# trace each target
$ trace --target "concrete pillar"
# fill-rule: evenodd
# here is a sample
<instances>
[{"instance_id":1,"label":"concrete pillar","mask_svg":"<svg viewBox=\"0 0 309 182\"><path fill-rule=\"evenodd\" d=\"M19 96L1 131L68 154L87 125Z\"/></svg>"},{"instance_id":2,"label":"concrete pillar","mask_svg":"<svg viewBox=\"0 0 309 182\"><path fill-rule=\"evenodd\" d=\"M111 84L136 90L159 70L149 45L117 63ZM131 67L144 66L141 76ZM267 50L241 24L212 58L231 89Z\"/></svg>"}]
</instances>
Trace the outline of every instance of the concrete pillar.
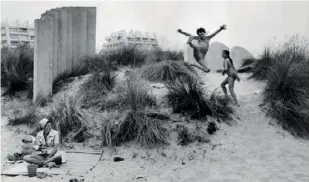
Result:
<instances>
[{"instance_id":1,"label":"concrete pillar","mask_svg":"<svg viewBox=\"0 0 309 182\"><path fill-rule=\"evenodd\" d=\"M64 7L62 8L58 8L47 11L41 15L41 18L35 21L35 31L34 78L34 102L39 94L47 95L52 93L52 83L58 74L71 69L80 63L82 57L95 54L96 22L96 7Z\"/></svg>"},{"instance_id":2,"label":"concrete pillar","mask_svg":"<svg viewBox=\"0 0 309 182\"><path fill-rule=\"evenodd\" d=\"M87 17L87 51L88 55L94 55L96 51L96 8L94 7L88 7L87 10L88 10Z\"/></svg>"},{"instance_id":3,"label":"concrete pillar","mask_svg":"<svg viewBox=\"0 0 309 182\"><path fill-rule=\"evenodd\" d=\"M87 56L87 16L88 14L87 9L89 8L85 7L80 7L79 9L81 17L80 26L80 36L79 42L80 40L79 47L79 58L78 56L77 64L80 64L81 60L84 56Z\"/></svg>"},{"instance_id":4,"label":"concrete pillar","mask_svg":"<svg viewBox=\"0 0 309 182\"><path fill-rule=\"evenodd\" d=\"M52 53L53 31L54 27L52 18L47 17L43 19L39 19L35 20L35 37L34 60L34 68L33 95L34 102L39 95L46 96L52 93L52 58L53 54Z\"/></svg>"},{"instance_id":5,"label":"concrete pillar","mask_svg":"<svg viewBox=\"0 0 309 182\"><path fill-rule=\"evenodd\" d=\"M61 40L60 61L59 59L60 65L60 71L61 73L68 69L67 64L67 58L68 52L67 54L68 46L67 42L68 36L68 8L61 8L60 10L61 28Z\"/></svg>"},{"instance_id":6,"label":"concrete pillar","mask_svg":"<svg viewBox=\"0 0 309 182\"><path fill-rule=\"evenodd\" d=\"M68 10L67 22L67 40L66 44L67 48L66 63L67 69L70 70L72 69L73 65L73 25L72 21L73 21L72 15L73 9L74 8L70 7L66 9Z\"/></svg>"},{"instance_id":7,"label":"concrete pillar","mask_svg":"<svg viewBox=\"0 0 309 182\"><path fill-rule=\"evenodd\" d=\"M81 29L81 15L80 11L78 7L74 7L73 9L72 7L72 30L73 28L72 35L72 53L73 63L73 67L77 65L77 59L78 59L80 55L79 53L79 49L80 45L79 46L80 41Z\"/></svg>"},{"instance_id":8,"label":"concrete pillar","mask_svg":"<svg viewBox=\"0 0 309 182\"><path fill-rule=\"evenodd\" d=\"M58 61L58 57L60 56L59 46L60 46L58 39L59 41L59 23L60 19L59 15L59 11L53 9L47 12L43 16L43 20L45 17L49 17L52 18L54 27L53 32L53 40L52 38L53 44L52 42L53 46L52 51L53 57L52 55L53 59L51 60L52 62L53 67L52 70L53 75L52 77L53 79L57 76L58 72L59 65Z\"/></svg>"},{"instance_id":9,"label":"concrete pillar","mask_svg":"<svg viewBox=\"0 0 309 182\"><path fill-rule=\"evenodd\" d=\"M61 37L61 25L60 14L60 10L58 9L53 9L47 14L53 18L54 24L53 37L54 35L53 42L53 59L54 57L53 63L54 67L53 68L53 80L60 72L60 59L61 41L60 43Z\"/></svg>"}]
</instances>

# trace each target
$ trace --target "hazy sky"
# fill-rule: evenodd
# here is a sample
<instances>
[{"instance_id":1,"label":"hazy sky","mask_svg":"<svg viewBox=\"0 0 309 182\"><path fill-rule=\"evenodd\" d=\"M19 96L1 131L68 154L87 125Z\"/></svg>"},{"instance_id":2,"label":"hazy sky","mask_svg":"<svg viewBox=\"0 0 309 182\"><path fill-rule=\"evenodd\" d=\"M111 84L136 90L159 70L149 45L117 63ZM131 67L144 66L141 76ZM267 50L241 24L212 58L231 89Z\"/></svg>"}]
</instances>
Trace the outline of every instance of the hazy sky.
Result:
<instances>
[{"instance_id":1,"label":"hazy sky","mask_svg":"<svg viewBox=\"0 0 309 182\"><path fill-rule=\"evenodd\" d=\"M130 29L157 33L157 35L166 37L169 46L173 47L182 48L187 38L175 32L179 28L194 34L198 27L202 27L211 32L216 30L221 24L226 24L228 29L217 36L213 41L218 41L223 43L230 47L237 45L244 47L256 55L264 46L270 44L276 36L276 41L282 41L294 34L298 34L309 38L309 1L296 1L288 2L276 1L272 2L234 1L222 1L218 2L214 1L155 1L147 2L103 1L88 2L84 1L11 1L1 2L1 20L9 19L10 21L15 20L23 21L28 20L32 22L48 9L64 6L97 6L97 48L101 48L104 41L104 37L117 30L123 29L130 30Z\"/></svg>"}]
</instances>

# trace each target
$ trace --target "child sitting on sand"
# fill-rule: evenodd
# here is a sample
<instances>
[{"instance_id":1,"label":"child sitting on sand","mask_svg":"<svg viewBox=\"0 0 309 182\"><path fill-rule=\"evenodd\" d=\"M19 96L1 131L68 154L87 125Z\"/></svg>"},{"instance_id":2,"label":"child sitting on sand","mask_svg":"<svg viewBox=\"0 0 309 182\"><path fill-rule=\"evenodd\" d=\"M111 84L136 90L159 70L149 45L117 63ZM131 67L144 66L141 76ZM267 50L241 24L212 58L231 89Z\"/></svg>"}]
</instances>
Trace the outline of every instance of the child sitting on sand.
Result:
<instances>
[{"instance_id":1,"label":"child sitting on sand","mask_svg":"<svg viewBox=\"0 0 309 182\"><path fill-rule=\"evenodd\" d=\"M187 42L193 49L193 55L195 59L201 66L196 65L192 65L190 66L194 66L202 70L207 73L211 71L210 70L206 65L204 65L202 61L205 59L207 52L208 52L210 39L217 35L217 34L223 30L226 30L226 25L222 25L219 29L212 34L207 36L204 28L201 28L197 29L197 35L199 36L194 36L188 33L184 32L180 29L178 29L178 32L184 35L189 36L189 38ZM196 45L192 43L192 41L193 39L198 41L198 44Z\"/></svg>"}]
</instances>

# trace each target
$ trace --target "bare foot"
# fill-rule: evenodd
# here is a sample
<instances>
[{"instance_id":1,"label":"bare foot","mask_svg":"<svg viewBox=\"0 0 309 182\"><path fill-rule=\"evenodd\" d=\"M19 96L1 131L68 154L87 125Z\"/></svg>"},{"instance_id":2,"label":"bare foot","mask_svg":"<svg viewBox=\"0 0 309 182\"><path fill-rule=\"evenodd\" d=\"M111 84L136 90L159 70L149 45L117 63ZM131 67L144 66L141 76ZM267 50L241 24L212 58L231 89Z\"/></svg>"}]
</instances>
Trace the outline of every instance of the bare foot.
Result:
<instances>
[{"instance_id":1,"label":"bare foot","mask_svg":"<svg viewBox=\"0 0 309 182\"><path fill-rule=\"evenodd\" d=\"M205 72L208 73L210 72L210 69L209 68L205 68Z\"/></svg>"}]
</instances>

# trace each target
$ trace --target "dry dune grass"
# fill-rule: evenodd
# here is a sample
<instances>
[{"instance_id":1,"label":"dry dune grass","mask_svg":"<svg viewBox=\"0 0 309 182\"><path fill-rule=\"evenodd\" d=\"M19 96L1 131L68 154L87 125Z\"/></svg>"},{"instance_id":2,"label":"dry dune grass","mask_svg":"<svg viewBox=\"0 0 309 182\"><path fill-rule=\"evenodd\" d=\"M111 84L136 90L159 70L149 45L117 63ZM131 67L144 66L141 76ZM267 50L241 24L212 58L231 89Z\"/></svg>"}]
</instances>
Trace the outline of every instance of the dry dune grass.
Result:
<instances>
[{"instance_id":1,"label":"dry dune grass","mask_svg":"<svg viewBox=\"0 0 309 182\"><path fill-rule=\"evenodd\" d=\"M264 97L263 103L268 107L268 115L277 119L277 120L283 127L291 133L296 136L308 138L309 136L309 99L308 101L309 93L309 41L296 36L292 38L282 46L274 50L265 50L261 58L256 63L252 77L259 80L267 80L267 85L263 93Z\"/></svg>"},{"instance_id":2,"label":"dry dune grass","mask_svg":"<svg viewBox=\"0 0 309 182\"><path fill-rule=\"evenodd\" d=\"M115 100L107 101L108 105L112 105L114 109L120 110L122 114L120 118L115 121L112 117L103 122L102 138L102 142L104 146L116 146L125 142L135 140L139 144L146 147L151 147L158 144L166 143L165 135L165 131L162 125L162 120L155 118L147 116L147 111L153 109L156 105L156 101L155 97L149 94L145 86L140 83L132 77L128 77L125 82L125 86L117 91L117 96Z\"/></svg>"}]
</instances>

